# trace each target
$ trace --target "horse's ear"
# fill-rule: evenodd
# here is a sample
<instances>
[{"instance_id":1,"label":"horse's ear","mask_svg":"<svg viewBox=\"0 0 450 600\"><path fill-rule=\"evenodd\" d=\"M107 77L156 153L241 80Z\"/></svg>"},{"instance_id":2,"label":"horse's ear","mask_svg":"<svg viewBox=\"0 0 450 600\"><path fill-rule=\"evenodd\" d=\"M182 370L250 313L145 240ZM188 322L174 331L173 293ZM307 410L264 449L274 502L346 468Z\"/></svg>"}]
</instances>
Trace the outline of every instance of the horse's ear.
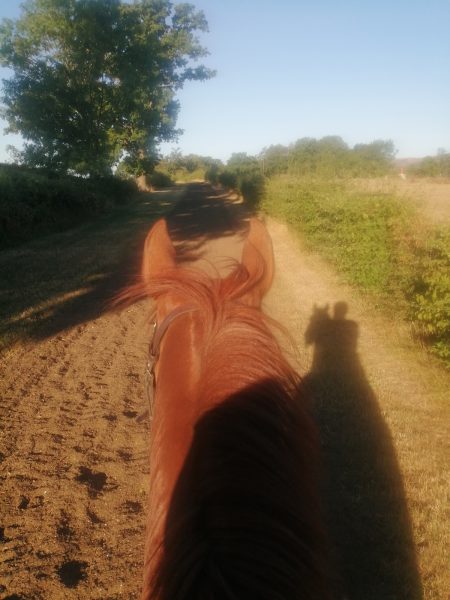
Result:
<instances>
[{"instance_id":1,"label":"horse's ear","mask_svg":"<svg viewBox=\"0 0 450 600\"><path fill-rule=\"evenodd\" d=\"M274 259L272 241L268 232L264 224L256 218L251 218L249 232L244 244L242 255L242 263L249 273L251 278L255 278L258 282L254 291L254 300L258 305L271 286L274 274Z\"/></svg>"},{"instance_id":2,"label":"horse's ear","mask_svg":"<svg viewBox=\"0 0 450 600\"><path fill-rule=\"evenodd\" d=\"M176 265L175 255L175 249L169 235L165 219L160 219L153 225L148 234L145 241L144 248L141 271L142 278L144 282L148 282L151 278L156 276L167 270L173 269Z\"/></svg>"}]
</instances>

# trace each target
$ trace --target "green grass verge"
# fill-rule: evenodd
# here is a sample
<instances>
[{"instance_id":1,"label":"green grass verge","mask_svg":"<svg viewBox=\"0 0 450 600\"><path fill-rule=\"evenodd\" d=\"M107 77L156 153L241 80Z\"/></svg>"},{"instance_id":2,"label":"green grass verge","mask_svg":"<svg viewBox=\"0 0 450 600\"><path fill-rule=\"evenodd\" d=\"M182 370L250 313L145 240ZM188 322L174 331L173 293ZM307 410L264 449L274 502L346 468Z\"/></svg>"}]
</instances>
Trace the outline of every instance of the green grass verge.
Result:
<instances>
[{"instance_id":1,"label":"green grass verge","mask_svg":"<svg viewBox=\"0 0 450 600\"><path fill-rule=\"evenodd\" d=\"M311 248L319 251L353 284L368 292L375 294L396 312L410 319L417 334L450 367L450 228L432 228L420 221L413 208L391 194L352 190L343 182L329 182L278 175L268 181L262 209L269 214L284 220L301 233Z\"/></svg>"}]
</instances>

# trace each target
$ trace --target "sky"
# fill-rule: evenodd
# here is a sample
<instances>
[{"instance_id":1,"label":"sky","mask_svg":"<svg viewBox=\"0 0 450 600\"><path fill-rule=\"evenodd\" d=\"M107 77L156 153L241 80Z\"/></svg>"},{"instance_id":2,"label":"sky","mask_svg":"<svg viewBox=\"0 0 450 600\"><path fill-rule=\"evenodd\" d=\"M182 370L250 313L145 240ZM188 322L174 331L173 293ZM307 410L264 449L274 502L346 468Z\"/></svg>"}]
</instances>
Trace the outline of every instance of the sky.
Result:
<instances>
[{"instance_id":1,"label":"sky","mask_svg":"<svg viewBox=\"0 0 450 600\"><path fill-rule=\"evenodd\" d=\"M193 5L205 12L210 31L200 36L210 54L203 62L218 72L215 78L205 82L187 82L178 95L181 106L177 126L185 131L177 142L163 145L162 150L165 154L177 148L184 154L193 153L227 160L233 152L246 152L253 155L273 144L287 145L303 137L341 136L349 146L381 139L393 141L399 158L435 155L440 148L450 151L450 0L192 0ZM20 13L19 0L0 0L0 17L16 18ZM14 135L0 138L0 161L7 160L6 145L21 142ZM0 68L0 78L9 74Z\"/></svg>"}]
</instances>

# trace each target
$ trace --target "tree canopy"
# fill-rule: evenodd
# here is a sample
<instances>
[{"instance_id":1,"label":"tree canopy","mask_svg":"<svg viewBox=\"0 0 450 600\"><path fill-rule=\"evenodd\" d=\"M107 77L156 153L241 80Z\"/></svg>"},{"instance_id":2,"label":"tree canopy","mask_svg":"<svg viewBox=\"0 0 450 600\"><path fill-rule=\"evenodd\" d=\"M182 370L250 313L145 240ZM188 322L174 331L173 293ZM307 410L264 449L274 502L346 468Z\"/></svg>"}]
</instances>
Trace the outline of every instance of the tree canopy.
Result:
<instances>
[{"instance_id":1,"label":"tree canopy","mask_svg":"<svg viewBox=\"0 0 450 600\"><path fill-rule=\"evenodd\" d=\"M310 175L323 177L362 176L373 176L384 175L391 167L396 151L393 143L389 140L377 140L367 144L358 144L351 148L338 136L327 136L320 139L310 138L301 138L289 146L276 145L265 148L260 155L260 159L263 163L264 173L269 176L280 173L289 173L299 175Z\"/></svg>"},{"instance_id":2,"label":"tree canopy","mask_svg":"<svg viewBox=\"0 0 450 600\"><path fill-rule=\"evenodd\" d=\"M416 164L411 165L408 170L411 174L420 176L429 177L447 178L450 177L450 153L445 151L445 149L440 148L435 156L428 156L426 157Z\"/></svg>"},{"instance_id":3,"label":"tree canopy","mask_svg":"<svg viewBox=\"0 0 450 600\"><path fill-rule=\"evenodd\" d=\"M179 107L175 93L189 80L206 80L215 74L198 61L208 53L199 41L199 33L208 30L204 13L190 4L173 4L168 0L135 0L132 4L119 0L28 0L18 21L3 20L0 26L0 64L13 70L12 78L3 82L3 116L8 122L8 132L21 133L26 141L20 159L27 164L83 174L106 174L120 160L124 161L125 169L136 176L151 171L156 161L157 150L159 142L172 140L177 137L176 120Z\"/></svg>"}]
</instances>

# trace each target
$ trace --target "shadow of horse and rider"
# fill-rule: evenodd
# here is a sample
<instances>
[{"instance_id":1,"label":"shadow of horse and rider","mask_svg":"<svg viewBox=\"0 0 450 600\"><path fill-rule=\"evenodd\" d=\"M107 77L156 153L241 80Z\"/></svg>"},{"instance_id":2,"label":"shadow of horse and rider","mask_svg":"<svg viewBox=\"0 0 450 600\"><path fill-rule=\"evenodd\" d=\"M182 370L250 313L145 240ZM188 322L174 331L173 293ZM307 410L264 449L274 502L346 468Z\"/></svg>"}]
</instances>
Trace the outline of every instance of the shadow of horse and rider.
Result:
<instances>
[{"instance_id":1,"label":"shadow of horse and rider","mask_svg":"<svg viewBox=\"0 0 450 600\"><path fill-rule=\"evenodd\" d=\"M389 599L420 600L423 595L402 477L391 436L382 414L375 394L365 373L358 351L359 324L348 318L350 307L344 302L336 302L334 306L314 307L305 332L305 343L313 348L313 358L310 370L304 378L304 384L311 393L312 407L321 440L324 477L323 502L328 524L334 576L334 594L338 598L369 600ZM249 214L244 208L220 192L206 193L200 184L171 210L167 218L169 231L176 245L179 259L191 260L193 255L200 256L205 245L211 239L236 235L245 235Z\"/></svg>"},{"instance_id":2,"label":"shadow of horse and rider","mask_svg":"<svg viewBox=\"0 0 450 600\"><path fill-rule=\"evenodd\" d=\"M312 409L320 434L324 475L323 502L328 525L333 567L334 593L336 598L368 600L420 600L423 595L402 477L391 436L380 409L377 399L365 373L358 351L359 324L348 318L350 307L344 302L336 302L334 306L314 307L305 332L305 344L314 348L311 369L303 379L311 395ZM177 250L178 261L201 257L208 241L231 236L244 236L248 226L248 211L224 193L198 184L167 215L168 228Z\"/></svg>"},{"instance_id":3,"label":"shadow of horse and rider","mask_svg":"<svg viewBox=\"0 0 450 600\"><path fill-rule=\"evenodd\" d=\"M359 325L347 317L350 308L346 302L336 302L334 306L314 307L305 334L305 343L313 348L312 365L304 380L313 397L313 412L319 428L325 477L324 486L324 500L337 574L336 588L338 596L368 600L374 598L419 599L423 596L403 482L390 432L381 412L377 399L364 371L358 351Z\"/></svg>"}]
</instances>

